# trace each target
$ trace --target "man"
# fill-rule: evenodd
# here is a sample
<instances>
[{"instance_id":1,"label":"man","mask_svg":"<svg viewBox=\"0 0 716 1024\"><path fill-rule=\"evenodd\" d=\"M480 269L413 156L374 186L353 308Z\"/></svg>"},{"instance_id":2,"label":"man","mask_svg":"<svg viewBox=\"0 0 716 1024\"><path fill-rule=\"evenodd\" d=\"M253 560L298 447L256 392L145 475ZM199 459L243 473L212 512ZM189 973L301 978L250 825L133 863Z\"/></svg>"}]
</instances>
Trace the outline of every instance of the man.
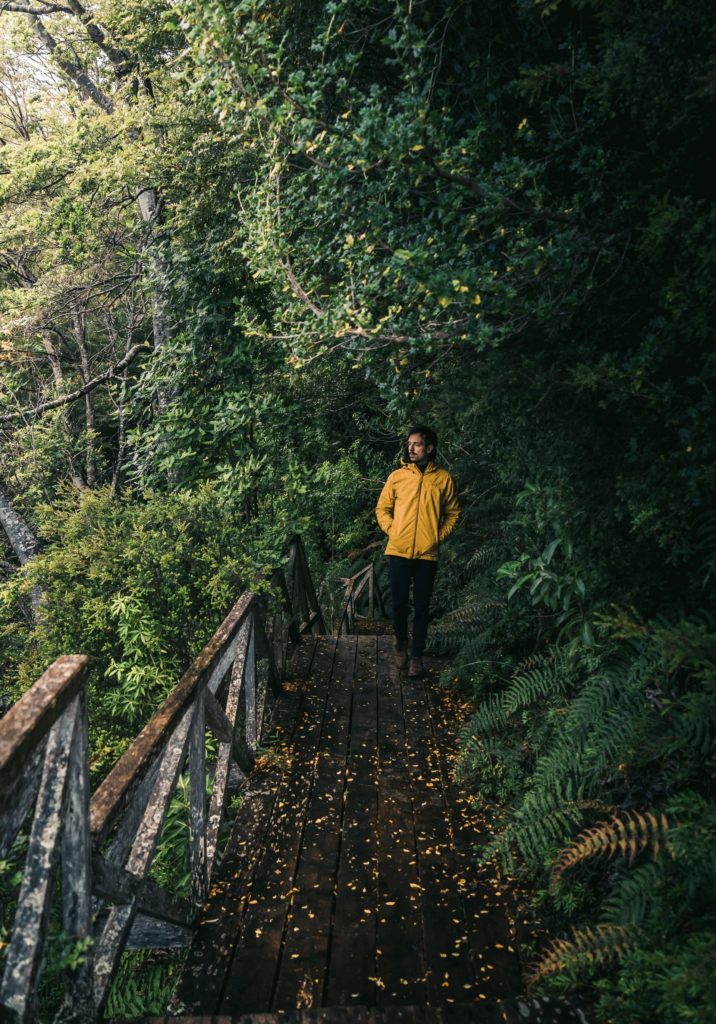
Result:
<instances>
[{"instance_id":1,"label":"man","mask_svg":"<svg viewBox=\"0 0 716 1024\"><path fill-rule=\"evenodd\" d=\"M447 471L435 465L437 438L435 431L423 424L410 428L400 468L389 475L376 505L376 519L389 539L385 550L388 557L395 638L395 663L401 670L407 666L409 677L419 677L424 673L422 659L427 633L429 604L436 572L440 544L455 530L460 512L454 481ZM413 583L414 620L410 663L408 667L408 634L409 591L411 579Z\"/></svg>"}]
</instances>

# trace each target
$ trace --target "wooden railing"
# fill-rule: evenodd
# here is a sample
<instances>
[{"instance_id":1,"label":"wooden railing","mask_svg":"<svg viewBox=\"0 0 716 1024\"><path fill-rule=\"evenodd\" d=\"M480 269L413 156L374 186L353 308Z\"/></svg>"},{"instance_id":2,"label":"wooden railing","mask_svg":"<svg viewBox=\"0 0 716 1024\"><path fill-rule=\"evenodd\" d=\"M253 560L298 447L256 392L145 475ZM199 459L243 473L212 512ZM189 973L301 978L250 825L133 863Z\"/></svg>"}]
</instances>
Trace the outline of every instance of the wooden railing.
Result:
<instances>
[{"instance_id":1,"label":"wooden railing","mask_svg":"<svg viewBox=\"0 0 716 1024\"><path fill-rule=\"evenodd\" d=\"M386 618L386 610L373 563L372 562L351 577L339 580L344 586L344 596L340 614L337 620L335 628L336 635L352 634L356 632L356 623L357 613L361 600L365 604L368 618L372 618L374 614L376 601L383 617Z\"/></svg>"},{"instance_id":2,"label":"wooden railing","mask_svg":"<svg viewBox=\"0 0 716 1024\"><path fill-rule=\"evenodd\" d=\"M207 896L218 853L231 773L248 773L272 699L279 694L293 645L302 633L326 632L301 541L297 536L289 542L287 565L271 576L272 591L280 597L278 609L269 613L256 592L244 592L210 641L90 799L85 681L89 660L83 656L59 657L0 722L0 860L7 854L34 806L17 907L0 990L0 1018L24 1022L32 1018L57 868L61 862L63 931L74 947L73 970L68 970L62 1019L90 1023L100 1016L125 948L165 948L189 943L197 910ZM173 796L183 774L188 778L190 897L183 897L157 884L149 876ZM213 734L211 764L207 760L206 730ZM214 782L207 796L207 769Z\"/></svg>"}]
</instances>

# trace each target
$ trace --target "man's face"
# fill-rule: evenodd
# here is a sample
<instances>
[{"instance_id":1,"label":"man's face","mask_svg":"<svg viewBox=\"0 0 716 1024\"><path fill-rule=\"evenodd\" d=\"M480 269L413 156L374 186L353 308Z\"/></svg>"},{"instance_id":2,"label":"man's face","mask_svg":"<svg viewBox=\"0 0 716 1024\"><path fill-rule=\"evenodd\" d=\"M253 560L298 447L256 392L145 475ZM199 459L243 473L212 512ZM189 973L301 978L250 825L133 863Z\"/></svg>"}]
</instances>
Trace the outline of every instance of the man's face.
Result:
<instances>
[{"instance_id":1,"label":"man's face","mask_svg":"<svg viewBox=\"0 0 716 1024\"><path fill-rule=\"evenodd\" d=\"M407 450L410 463L422 464L426 462L429 454L433 451L433 445L427 445L422 435L418 433L415 433L410 435L407 441Z\"/></svg>"}]
</instances>

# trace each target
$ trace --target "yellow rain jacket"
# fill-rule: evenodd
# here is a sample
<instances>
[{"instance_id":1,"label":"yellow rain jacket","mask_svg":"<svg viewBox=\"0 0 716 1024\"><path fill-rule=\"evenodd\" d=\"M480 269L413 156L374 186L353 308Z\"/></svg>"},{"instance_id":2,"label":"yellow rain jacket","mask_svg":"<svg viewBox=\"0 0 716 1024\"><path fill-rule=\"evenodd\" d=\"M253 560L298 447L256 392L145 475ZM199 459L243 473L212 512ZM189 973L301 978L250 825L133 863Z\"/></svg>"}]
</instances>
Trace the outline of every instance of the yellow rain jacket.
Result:
<instances>
[{"instance_id":1,"label":"yellow rain jacket","mask_svg":"<svg viewBox=\"0 0 716 1024\"><path fill-rule=\"evenodd\" d=\"M411 559L438 560L439 546L456 528L460 512L454 481L447 471L429 462L422 472L416 465L403 462L401 468L390 474L383 488L376 507L376 517L379 525L389 538L385 553Z\"/></svg>"}]
</instances>

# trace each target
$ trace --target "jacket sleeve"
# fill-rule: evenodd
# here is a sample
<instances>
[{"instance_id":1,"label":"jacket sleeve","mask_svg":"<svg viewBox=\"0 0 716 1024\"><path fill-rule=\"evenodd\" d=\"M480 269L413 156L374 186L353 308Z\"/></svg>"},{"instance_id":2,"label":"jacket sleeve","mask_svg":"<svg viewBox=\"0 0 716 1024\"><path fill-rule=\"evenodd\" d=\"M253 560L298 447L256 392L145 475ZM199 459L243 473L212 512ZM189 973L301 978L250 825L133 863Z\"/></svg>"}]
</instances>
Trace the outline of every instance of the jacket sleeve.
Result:
<instances>
[{"instance_id":1,"label":"jacket sleeve","mask_svg":"<svg viewBox=\"0 0 716 1024\"><path fill-rule=\"evenodd\" d=\"M376 506L375 512L377 521L384 533L388 534L392 525L395 499L395 492L391 477L389 477L382 490Z\"/></svg>"},{"instance_id":2,"label":"jacket sleeve","mask_svg":"<svg viewBox=\"0 0 716 1024\"><path fill-rule=\"evenodd\" d=\"M457 525L461 512L456 490L452 477L448 475L448 478L443 497L442 510L442 522L439 533L439 543L445 541L454 531Z\"/></svg>"}]
</instances>

